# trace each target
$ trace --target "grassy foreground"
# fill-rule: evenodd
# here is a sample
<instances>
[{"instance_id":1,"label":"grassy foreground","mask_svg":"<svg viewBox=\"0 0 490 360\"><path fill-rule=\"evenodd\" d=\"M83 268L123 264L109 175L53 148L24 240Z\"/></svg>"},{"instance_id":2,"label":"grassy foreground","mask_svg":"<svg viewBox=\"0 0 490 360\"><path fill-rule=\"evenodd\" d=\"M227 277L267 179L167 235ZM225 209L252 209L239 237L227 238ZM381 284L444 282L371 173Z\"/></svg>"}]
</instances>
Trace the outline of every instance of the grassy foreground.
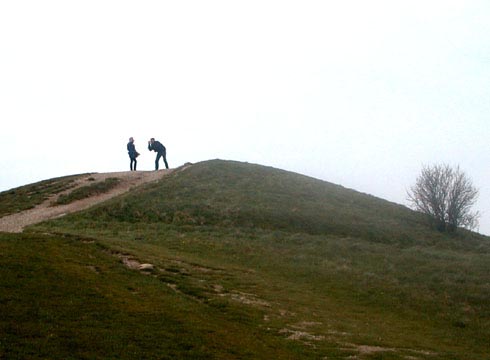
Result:
<instances>
[{"instance_id":1,"label":"grassy foreground","mask_svg":"<svg viewBox=\"0 0 490 360\"><path fill-rule=\"evenodd\" d=\"M325 182L270 168L234 162L211 161L198 164L86 211L32 227L27 234L0 234L1 295L0 358L47 358L260 359L487 359L490 352L490 245L488 238L469 232L448 236L432 231L421 216L401 206ZM140 271L139 264L152 263L153 269Z\"/></svg>"},{"instance_id":2,"label":"grassy foreground","mask_svg":"<svg viewBox=\"0 0 490 360\"><path fill-rule=\"evenodd\" d=\"M109 250L96 243L78 238L35 235L2 235L0 245L1 252L2 284L0 330L0 358L11 359L138 359L147 358L170 359L192 359L267 358L265 354L271 354L278 358L296 353L294 347L266 332L257 337L258 330L252 329L245 324L253 319L254 315L219 304L211 306L200 303L191 297L180 294L160 280L134 271L128 271Z\"/></svg>"}]
</instances>

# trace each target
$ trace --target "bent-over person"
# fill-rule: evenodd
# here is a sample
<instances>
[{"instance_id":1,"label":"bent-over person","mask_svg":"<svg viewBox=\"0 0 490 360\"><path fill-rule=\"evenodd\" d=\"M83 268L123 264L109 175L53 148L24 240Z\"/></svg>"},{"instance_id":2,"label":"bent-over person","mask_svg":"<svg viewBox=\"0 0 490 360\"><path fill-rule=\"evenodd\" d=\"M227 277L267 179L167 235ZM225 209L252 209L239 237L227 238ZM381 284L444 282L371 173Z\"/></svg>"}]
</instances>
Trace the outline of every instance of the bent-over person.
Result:
<instances>
[{"instance_id":1,"label":"bent-over person","mask_svg":"<svg viewBox=\"0 0 490 360\"><path fill-rule=\"evenodd\" d=\"M154 151L157 153L155 163L155 170L159 170L159 161L162 156L164 163L166 167L166 169L170 169L169 168L166 158L166 150L165 146L158 141L157 141L153 138L152 137L148 143L148 150L150 151Z\"/></svg>"}]
</instances>

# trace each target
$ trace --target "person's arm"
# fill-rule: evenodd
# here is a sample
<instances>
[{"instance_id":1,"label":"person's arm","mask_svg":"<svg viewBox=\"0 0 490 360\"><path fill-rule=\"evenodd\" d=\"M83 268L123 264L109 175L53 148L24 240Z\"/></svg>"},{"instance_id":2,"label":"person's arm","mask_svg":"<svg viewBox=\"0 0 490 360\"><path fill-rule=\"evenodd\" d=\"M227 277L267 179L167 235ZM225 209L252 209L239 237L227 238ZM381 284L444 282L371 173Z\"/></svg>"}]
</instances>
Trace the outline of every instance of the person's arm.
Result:
<instances>
[{"instance_id":1,"label":"person's arm","mask_svg":"<svg viewBox=\"0 0 490 360\"><path fill-rule=\"evenodd\" d=\"M150 142L148 142L148 150L151 151L153 150L152 146Z\"/></svg>"}]
</instances>

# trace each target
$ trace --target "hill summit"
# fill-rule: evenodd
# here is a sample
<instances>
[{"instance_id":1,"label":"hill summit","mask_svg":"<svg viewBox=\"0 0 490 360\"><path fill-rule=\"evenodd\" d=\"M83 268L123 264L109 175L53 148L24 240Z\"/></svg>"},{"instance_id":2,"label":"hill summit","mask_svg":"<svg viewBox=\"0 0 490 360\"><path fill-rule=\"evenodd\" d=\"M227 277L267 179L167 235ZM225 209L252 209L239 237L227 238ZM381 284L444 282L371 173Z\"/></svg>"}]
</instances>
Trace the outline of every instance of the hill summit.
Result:
<instances>
[{"instance_id":1,"label":"hill summit","mask_svg":"<svg viewBox=\"0 0 490 360\"><path fill-rule=\"evenodd\" d=\"M411 244L445 238L429 228L425 216L401 205L331 183L306 176L270 167L232 161L212 160L193 165L147 187L136 189L126 196L87 213L86 217L95 217L109 221L119 221L153 223L162 223L181 225L199 225L255 228L312 234L325 234L341 236L354 236L377 242ZM464 238L473 238L469 232L465 232Z\"/></svg>"}]
</instances>

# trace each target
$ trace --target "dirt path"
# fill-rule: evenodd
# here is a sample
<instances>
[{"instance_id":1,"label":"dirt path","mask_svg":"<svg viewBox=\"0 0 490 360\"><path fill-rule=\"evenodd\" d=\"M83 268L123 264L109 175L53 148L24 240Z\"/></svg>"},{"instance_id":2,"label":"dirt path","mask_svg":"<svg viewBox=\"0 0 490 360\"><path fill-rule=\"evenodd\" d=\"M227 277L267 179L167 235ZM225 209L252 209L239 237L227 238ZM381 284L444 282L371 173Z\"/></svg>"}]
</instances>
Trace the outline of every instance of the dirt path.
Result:
<instances>
[{"instance_id":1,"label":"dirt path","mask_svg":"<svg viewBox=\"0 0 490 360\"><path fill-rule=\"evenodd\" d=\"M145 183L156 181L175 170L161 170L157 171L118 172L108 173L96 173L84 176L76 181L76 186L64 192L52 196L41 204L31 209L0 218L0 231L5 232L22 232L26 226L62 216L85 209L116 196L120 195L128 191L133 187L141 185ZM98 182L113 177L120 179L118 185L106 193L101 194L74 202L66 205L50 206L61 194L67 194L77 188Z\"/></svg>"}]
</instances>

